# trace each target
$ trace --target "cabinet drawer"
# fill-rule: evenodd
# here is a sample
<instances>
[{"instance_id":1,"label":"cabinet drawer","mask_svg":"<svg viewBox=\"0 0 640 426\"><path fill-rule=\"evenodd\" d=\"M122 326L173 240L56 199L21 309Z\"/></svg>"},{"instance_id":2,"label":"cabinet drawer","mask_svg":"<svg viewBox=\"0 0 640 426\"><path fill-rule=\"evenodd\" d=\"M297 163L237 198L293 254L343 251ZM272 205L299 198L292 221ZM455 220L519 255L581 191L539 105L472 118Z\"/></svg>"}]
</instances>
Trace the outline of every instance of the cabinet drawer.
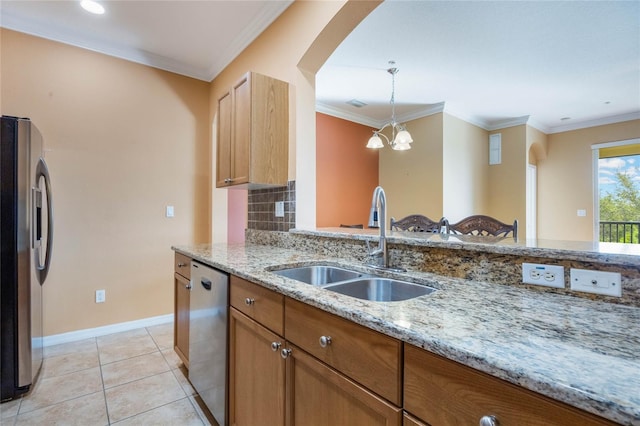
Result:
<instances>
[{"instance_id":1,"label":"cabinet drawer","mask_svg":"<svg viewBox=\"0 0 640 426\"><path fill-rule=\"evenodd\" d=\"M402 346L397 340L367 328L292 299L287 298L285 302L285 338L330 366L397 405L401 405L401 371L400 367ZM320 341L321 337L330 338L323 348Z\"/></svg>"},{"instance_id":2,"label":"cabinet drawer","mask_svg":"<svg viewBox=\"0 0 640 426\"><path fill-rule=\"evenodd\" d=\"M174 262L174 271L189 280L190 280L190 268L191 258L182 254L176 252Z\"/></svg>"},{"instance_id":3,"label":"cabinet drawer","mask_svg":"<svg viewBox=\"0 0 640 426\"><path fill-rule=\"evenodd\" d=\"M501 426L599 425L614 425L611 422L540 395L416 347L405 344L404 395L405 409L430 424L435 425L447 425L478 424L483 416L494 415Z\"/></svg>"},{"instance_id":4,"label":"cabinet drawer","mask_svg":"<svg viewBox=\"0 0 640 426\"><path fill-rule=\"evenodd\" d=\"M284 334L283 318L284 314L284 296L258 285L232 275L230 281L231 285L230 290L230 305L269 329L280 335Z\"/></svg>"}]
</instances>

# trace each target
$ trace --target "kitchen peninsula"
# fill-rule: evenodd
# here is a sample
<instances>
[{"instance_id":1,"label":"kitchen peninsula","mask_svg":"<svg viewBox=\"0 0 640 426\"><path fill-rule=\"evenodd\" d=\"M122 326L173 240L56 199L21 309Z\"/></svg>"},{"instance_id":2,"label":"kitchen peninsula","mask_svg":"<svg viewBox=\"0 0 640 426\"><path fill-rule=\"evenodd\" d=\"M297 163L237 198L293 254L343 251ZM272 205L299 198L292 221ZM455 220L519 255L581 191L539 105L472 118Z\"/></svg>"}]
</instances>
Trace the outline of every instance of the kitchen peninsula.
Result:
<instances>
[{"instance_id":1,"label":"kitchen peninsula","mask_svg":"<svg viewBox=\"0 0 640 426\"><path fill-rule=\"evenodd\" d=\"M420 241L395 233L390 236L391 256L410 272L390 276L430 286L437 290L429 295L399 302L375 302L353 298L274 274L273 270L296 266L319 264L340 266L370 272L364 265L366 254L364 241L376 239L374 233L330 229L326 230L279 232L247 231L247 243L235 245L224 244L174 247L176 253L227 272L233 276L283 296L286 308L300 302L395 339L404 345L404 405L401 398L394 405L421 417L408 406L411 396L409 372L416 348L427 355L431 354L483 373L501 385L540 399L541 403L582 415L574 407L620 424L640 425L640 310L636 302L640 260L637 256L522 247L510 253L498 243L490 246L449 241ZM609 270L618 268L623 276L623 301L611 304L606 297L600 300L525 287L513 275L524 259L548 258L577 267L590 265ZM437 266L424 267L425 252L452 259ZM487 408L487 415L501 416ZM565 424L556 419L549 424Z\"/></svg>"}]
</instances>

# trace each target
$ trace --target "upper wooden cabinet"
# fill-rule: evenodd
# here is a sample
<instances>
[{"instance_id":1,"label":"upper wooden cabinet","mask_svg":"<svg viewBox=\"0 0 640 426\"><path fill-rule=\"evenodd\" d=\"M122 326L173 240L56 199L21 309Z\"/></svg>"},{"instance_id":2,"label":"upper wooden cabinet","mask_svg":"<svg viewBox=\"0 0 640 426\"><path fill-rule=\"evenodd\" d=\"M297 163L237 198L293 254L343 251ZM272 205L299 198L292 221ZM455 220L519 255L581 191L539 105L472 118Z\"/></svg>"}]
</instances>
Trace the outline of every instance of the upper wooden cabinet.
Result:
<instances>
[{"instance_id":1,"label":"upper wooden cabinet","mask_svg":"<svg viewBox=\"0 0 640 426\"><path fill-rule=\"evenodd\" d=\"M216 187L226 187L240 185L251 187L274 186L283 186L287 184L288 174L288 146L289 142L288 125L289 110L288 103L288 83L249 71L218 100L217 145L217 162Z\"/></svg>"}]
</instances>

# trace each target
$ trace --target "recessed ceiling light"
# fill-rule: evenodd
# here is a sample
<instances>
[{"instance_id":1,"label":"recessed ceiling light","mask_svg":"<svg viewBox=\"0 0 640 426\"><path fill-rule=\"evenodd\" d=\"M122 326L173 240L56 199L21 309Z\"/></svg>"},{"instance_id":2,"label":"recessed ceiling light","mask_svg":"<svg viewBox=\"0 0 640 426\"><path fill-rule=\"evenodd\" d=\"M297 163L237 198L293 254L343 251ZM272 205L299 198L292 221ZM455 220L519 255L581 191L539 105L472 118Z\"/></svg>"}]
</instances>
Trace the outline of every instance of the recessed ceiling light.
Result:
<instances>
[{"instance_id":1,"label":"recessed ceiling light","mask_svg":"<svg viewBox=\"0 0 640 426\"><path fill-rule=\"evenodd\" d=\"M97 2L92 0L82 0L80 4L82 8L91 13L96 14L104 14L105 10L103 6Z\"/></svg>"}]
</instances>

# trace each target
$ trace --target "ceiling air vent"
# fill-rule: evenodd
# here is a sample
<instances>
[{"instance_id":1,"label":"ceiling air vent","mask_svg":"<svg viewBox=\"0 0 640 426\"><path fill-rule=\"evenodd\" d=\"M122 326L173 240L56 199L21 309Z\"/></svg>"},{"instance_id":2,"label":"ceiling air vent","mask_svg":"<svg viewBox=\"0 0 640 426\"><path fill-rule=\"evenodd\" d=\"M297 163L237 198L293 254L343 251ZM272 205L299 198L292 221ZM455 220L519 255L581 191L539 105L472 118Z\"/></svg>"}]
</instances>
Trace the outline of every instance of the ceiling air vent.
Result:
<instances>
[{"instance_id":1,"label":"ceiling air vent","mask_svg":"<svg viewBox=\"0 0 640 426\"><path fill-rule=\"evenodd\" d=\"M357 108L360 108L367 105L367 104L363 102L356 99L353 99L347 102L346 103L353 106Z\"/></svg>"}]
</instances>

